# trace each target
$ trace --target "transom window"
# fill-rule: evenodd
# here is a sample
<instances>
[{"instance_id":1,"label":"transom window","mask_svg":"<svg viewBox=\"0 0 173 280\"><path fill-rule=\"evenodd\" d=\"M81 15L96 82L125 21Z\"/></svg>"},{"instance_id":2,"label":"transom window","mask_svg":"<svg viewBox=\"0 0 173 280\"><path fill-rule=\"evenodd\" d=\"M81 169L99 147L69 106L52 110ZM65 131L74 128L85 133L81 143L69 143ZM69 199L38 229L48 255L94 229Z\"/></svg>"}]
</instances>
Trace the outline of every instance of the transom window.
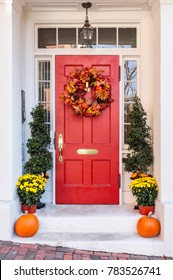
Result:
<instances>
[{"instance_id":1,"label":"transom window","mask_svg":"<svg viewBox=\"0 0 173 280\"><path fill-rule=\"evenodd\" d=\"M99 27L94 29L94 36L92 44L92 48L137 48L137 27L129 27L101 28ZM37 49L54 48L80 48L82 43L80 37L79 33L80 29L78 28L45 28L39 27L35 30L37 30Z\"/></svg>"}]
</instances>

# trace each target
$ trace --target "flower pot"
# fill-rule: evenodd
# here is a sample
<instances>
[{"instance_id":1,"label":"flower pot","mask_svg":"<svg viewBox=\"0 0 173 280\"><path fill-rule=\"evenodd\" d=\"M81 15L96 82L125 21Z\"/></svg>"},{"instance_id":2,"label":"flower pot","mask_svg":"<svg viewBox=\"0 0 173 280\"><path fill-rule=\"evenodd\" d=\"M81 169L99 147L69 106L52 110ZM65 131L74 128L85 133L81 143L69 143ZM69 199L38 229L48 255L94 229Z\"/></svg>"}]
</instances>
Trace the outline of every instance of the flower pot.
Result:
<instances>
[{"instance_id":1,"label":"flower pot","mask_svg":"<svg viewBox=\"0 0 173 280\"><path fill-rule=\"evenodd\" d=\"M155 206L154 205L150 206L140 206L139 204L139 213L142 215L148 215L149 211L150 212L154 213L155 209Z\"/></svg>"},{"instance_id":2,"label":"flower pot","mask_svg":"<svg viewBox=\"0 0 173 280\"><path fill-rule=\"evenodd\" d=\"M36 212L37 205L35 205L31 207L29 205L21 204L22 208L22 212L25 213L25 211L28 211L29 214L32 214Z\"/></svg>"}]
</instances>

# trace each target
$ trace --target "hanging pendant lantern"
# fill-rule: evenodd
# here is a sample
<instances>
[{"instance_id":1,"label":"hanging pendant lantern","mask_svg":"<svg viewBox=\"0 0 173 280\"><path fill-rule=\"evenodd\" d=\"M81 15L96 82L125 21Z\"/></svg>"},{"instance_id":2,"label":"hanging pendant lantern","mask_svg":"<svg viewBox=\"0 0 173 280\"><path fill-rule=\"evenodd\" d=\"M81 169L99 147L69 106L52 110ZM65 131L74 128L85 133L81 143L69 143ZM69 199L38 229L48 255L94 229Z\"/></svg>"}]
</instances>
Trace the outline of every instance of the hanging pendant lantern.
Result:
<instances>
[{"instance_id":1,"label":"hanging pendant lantern","mask_svg":"<svg viewBox=\"0 0 173 280\"><path fill-rule=\"evenodd\" d=\"M92 48L92 41L94 33L94 28L90 25L88 17L88 9L93 5L89 2L85 3L82 3L82 7L86 9L86 16L84 25L79 32L82 43L81 49L82 48Z\"/></svg>"}]
</instances>

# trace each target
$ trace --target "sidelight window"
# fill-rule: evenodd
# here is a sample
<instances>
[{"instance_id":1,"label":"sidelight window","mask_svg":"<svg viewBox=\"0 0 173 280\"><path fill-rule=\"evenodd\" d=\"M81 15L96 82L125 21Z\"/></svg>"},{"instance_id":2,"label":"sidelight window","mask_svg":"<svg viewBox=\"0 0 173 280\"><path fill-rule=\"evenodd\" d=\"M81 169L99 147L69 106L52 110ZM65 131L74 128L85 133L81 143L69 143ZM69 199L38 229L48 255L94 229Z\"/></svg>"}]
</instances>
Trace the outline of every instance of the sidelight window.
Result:
<instances>
[{"instance_id":1,"label":"sidelight window","mask_svg":"<svg viewBox=\"0 0 173 280\"><path fill-rule=\"evenodd\" d=\"M51 80L50 65L50 61L46 60L42 61L38 61L38 104L41 104L46 110L46 117L45 121L47 128L48 133L50 133L51 115L51 86L50 88Z\"/></svg>"},{"instance_id":2,"label":"sidelight window","mask_svg":"<svg viewBox=\"0 0 173 280\"><path fill-rule=\"evenodd\" d=\"M137 67L138 65L137 60L126 60L125 58L124 63L124 106L124 144L127 144L127 140L131 126L129 116L130 111L132 107L134 97L137 95Z\"/></svg>"}]
</instances>

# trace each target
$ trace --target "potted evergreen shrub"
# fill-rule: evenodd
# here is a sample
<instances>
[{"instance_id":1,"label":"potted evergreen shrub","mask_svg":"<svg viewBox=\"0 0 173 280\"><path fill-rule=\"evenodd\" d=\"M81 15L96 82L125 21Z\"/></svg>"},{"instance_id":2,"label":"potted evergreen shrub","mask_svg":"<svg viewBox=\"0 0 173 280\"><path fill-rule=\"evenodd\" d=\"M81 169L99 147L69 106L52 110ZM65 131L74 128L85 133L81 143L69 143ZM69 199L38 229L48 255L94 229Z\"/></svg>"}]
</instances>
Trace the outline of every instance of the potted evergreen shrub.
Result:
<instances>
[{"instance_id":1,"label":"potted evergreen shrub","mask_svg":"<svg viewBox=\"0 0 173 280\"><path fill-rule=\"evenodd\" d=\"M24 167L27 173L38 175L39 174L45 177L45 178L49 178L48 177L47 171L51 169L52 167L52 155L50 151L49 152L48 147L51 141L50 135L48 134L47 129L45 122L46 110L40 105L38 105L34 108L33 108L31 112L32 120L29 124L31 131L31 136L32 137L27 140L27 148L28 148L27 152L29 153L30 157L28 161L24 164ZM45 204L41 202L40 201L37 205L38 210L39 209L45 206Z\"/></svg>"},{"instance_id":2,"label":"potted evergreen shrub","mask_svg":"<svg viewBox=\"0 0 173 280\"><path fill-rule=\"evenodd\" d=\"M151 129L147 124L147 115L142 105L139 97L135 97L132 109L130 113L130 118L131 128L127 141L129 153L126 159L124 159L124 170L128 172L132 172L134 174L130 177L133 179L140 177L148 172L150 167L153 162L153 151L150 133Z\"/></svg>"},{"instance_id":3,"label":"potted evergreen shrub","mask_svg":"<svg viewBox=\"0 0 173 280\"><path fill-rule=\"evenodd\" d=\"M147 124L147 114L144 110L143 106L142 106L140 98L136 96L134 99L134 102L129 116L131 125L131 129L128 136L127 141L129 153L125 159L124 160L124 170L128 172L132 172L130 179L134 180L138 178L144 178L149 176L148 172L150 167L153 162L153 149L151 139L151 135L150 133L151 129ZM137 199L137 205L133 208L138 209L139 207L139 202Z\"/></svg>"}]
</instances>

